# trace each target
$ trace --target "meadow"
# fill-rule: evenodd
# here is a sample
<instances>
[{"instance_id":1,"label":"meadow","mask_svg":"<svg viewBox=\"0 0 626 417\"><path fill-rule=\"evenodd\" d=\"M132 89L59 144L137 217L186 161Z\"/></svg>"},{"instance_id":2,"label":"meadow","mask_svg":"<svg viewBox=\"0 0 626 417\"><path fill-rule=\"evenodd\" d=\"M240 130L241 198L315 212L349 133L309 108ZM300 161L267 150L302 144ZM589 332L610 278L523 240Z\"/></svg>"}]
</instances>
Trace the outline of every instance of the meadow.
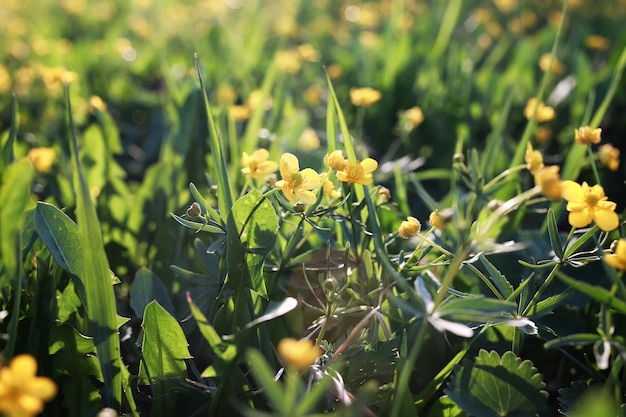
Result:
<instances>
[{"instance_id":1,"label":"meadow","mask_svg":"<svg viewBox=\"0 0 626 417\"><path fill-rule=\"evenodd\" d=\"M625 152L626 112L626 0L349 0L101 0L4 0L0 6L0 273L0 414L11 417L48 416L380 416L469 417L528 416L609 417L626 415L626 301L625 170L619 156Z\"/></svg>"}]
</instances>

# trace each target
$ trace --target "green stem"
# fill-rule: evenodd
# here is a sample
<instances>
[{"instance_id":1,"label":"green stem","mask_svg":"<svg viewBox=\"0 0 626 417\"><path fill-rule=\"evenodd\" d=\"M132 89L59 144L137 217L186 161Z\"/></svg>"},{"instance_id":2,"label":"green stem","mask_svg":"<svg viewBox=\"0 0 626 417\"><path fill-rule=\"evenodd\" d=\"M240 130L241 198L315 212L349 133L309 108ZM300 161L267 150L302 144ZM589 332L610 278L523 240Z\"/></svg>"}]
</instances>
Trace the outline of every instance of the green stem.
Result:
<instances>
[{"instance_id":1,"label":"green stem","mask_svg":"<svg viewBox=\"0 0 626 417\"><path fill-rule=\"evenodd\" d=\"M533 297L523 311L522 316L526 316L530 310L537 302L547 287L552 281L554 279L562 264L560 263L555 265L541 286L537 291Z\"/></svg>"},{"instance_id":2,"label":"green stem","mask_svg":"<svg viewBox=\"0 0 626 417\"><path fill-rule=\"evenodd\" d=\"M591 165L596 183L597 184L601 184L601 182L595 159L591 146L587 146L587 150L591 163Z\"/></svg>"},{"instance_id":3,"label":"green stem","mask_svg":"<svg viewBox=\"0 0 626 417\"><path fill-rule=\"evenodd\" d=\"M396 417L400 416L402 404L405 396L410 394L409 389L409 380L419 353L425 338L425 330L428 326L426 321L424 320L420 325L416 338L412 345L406 360L402 362L398 377L395 382L395 391L396 395L393 401L390 417Z\"/></svg>"},{"instance_id":4,"label":"green stem","mask_svg":"<svg viewBox=\"0 0 626 417\"><path fill-rule=\"evenodd\" d=\"M469 254L469 250L462 248L458 253L457 253L449 267L446 273L446 275L438 292L434 301L433 311L436 311L437 308L443 301L447 293L447 290L451 287L452 283L464 261L466 260Z\"/></svg>"}]
</instances>

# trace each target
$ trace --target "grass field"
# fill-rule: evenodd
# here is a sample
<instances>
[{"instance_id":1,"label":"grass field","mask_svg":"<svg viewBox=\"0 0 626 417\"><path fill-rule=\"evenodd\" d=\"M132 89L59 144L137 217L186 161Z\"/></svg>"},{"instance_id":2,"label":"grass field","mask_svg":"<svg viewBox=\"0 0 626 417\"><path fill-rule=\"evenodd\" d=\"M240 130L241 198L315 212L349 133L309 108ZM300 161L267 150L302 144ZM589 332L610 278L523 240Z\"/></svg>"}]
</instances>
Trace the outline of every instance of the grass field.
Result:
<instances>
[{"instance_id":1,"label":"grass field","mask_svg":"<svg viewBox=\"0 0 626 417\"><path fill-rule=\"evenodd\" d=\"M457 0L303 1L275 0L102 0L4 0L0 6L0 254L0 413L9 416L303 416L307 415L463 417L532 416L624 416L626 310L624 210L626 206L625 133L626 1Z\"/></svg>"}]
</instances>

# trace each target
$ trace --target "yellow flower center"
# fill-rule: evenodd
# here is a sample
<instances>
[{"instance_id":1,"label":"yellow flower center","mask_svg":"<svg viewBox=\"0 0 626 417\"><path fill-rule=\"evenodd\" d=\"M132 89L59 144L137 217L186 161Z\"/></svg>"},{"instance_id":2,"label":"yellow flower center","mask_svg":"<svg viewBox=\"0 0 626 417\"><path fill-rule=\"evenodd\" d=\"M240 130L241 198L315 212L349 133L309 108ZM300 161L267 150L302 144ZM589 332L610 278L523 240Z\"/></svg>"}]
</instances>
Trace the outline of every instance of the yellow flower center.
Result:
<instances>
[{"instance_id":1,"label":"yellow flower center","mask_svg":"<svg viewBox=\"0 0 626 417\"><path fill-rule=\"evenodd\" d=\"M292 187L297 189L301 187L304 181L304 180L301 173L299 172L292 173L289 183L290 182L292 186Z\"/></svg>"}]
</instances>

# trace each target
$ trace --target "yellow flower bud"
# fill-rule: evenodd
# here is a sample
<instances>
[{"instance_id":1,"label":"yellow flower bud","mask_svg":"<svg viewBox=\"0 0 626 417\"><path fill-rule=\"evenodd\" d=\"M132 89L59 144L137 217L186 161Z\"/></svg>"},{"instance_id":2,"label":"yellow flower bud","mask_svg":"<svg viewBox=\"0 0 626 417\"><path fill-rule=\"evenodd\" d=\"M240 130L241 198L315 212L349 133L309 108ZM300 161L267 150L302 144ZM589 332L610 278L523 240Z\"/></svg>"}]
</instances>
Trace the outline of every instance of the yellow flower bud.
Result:
<instances>
[{"instance_id":1,"label":"yellow flower bud","mask_svg":"<svg viewBox=\"0 0 626 417\"><path fill-rule=\"evenodd\" d=\"M403 238L407 238L415 236L419 233L421 227L421 223L415 217L409 216L406 221L402 221L402 222L399 228L399 233Z\"/></svg>"}]
</instances>

